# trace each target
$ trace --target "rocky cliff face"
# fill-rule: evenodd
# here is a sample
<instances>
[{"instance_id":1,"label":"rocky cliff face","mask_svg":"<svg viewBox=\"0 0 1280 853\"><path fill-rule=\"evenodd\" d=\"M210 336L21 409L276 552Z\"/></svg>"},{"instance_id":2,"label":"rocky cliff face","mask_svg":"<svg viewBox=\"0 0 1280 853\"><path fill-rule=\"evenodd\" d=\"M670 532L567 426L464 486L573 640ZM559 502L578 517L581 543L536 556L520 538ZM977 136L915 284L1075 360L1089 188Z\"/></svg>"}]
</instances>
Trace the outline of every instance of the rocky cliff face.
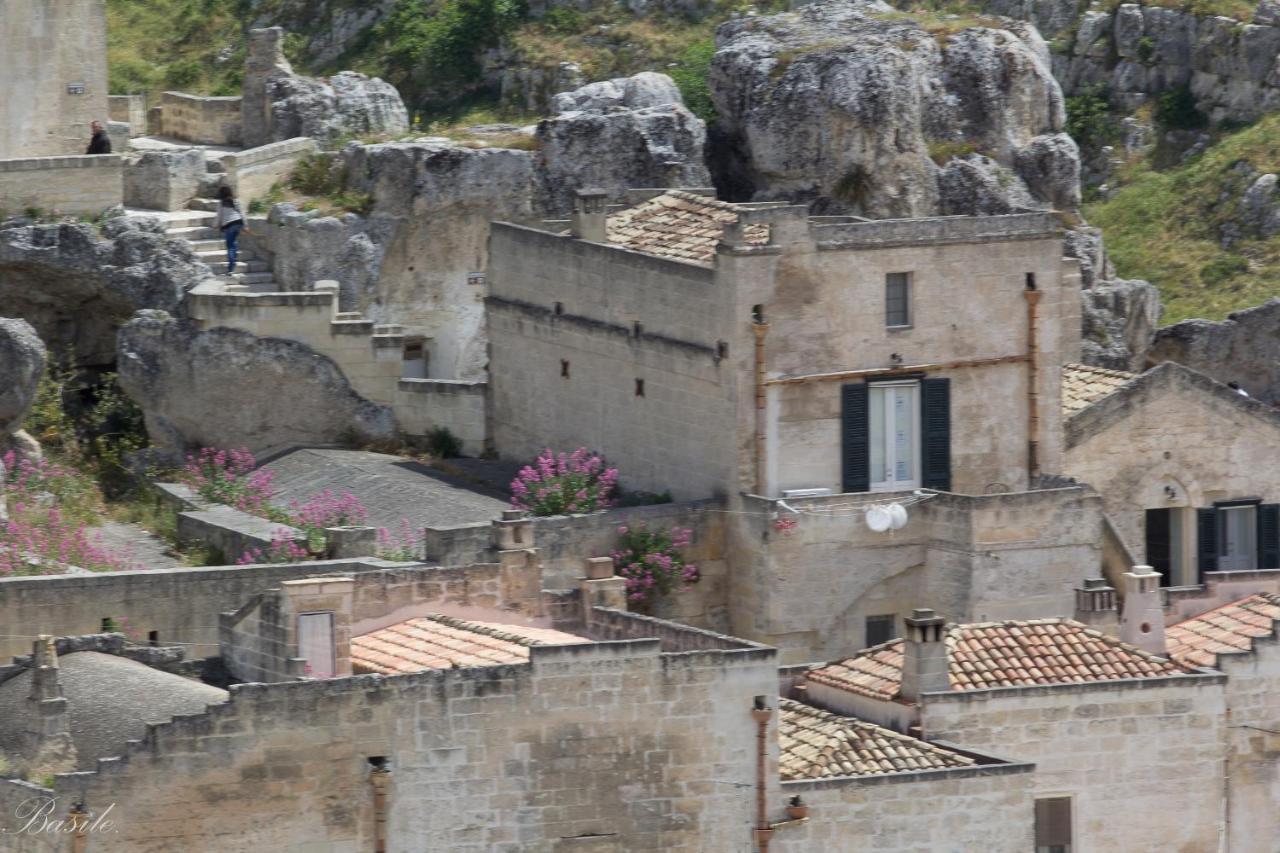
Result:
<instances>
[{"instance_id":1,"label":"rocky cliff face","mask_svg":"<svg viewBox=\"0 0 1280 853\"><path fill-rule=\"evenodd\" d=\"M143 311L119 330L119 385L144 409L149 437L160 447L180 451L202 446L246 447L255 453L294 444L337 444L353 434L369 438L388 437L394 433L394 417L388 408L360 398L333 361L300 343L274 338L260 338L239 330L218 327L202 331L189 321L177 320L162 311Z\"/></svg>"},{"instance_id":2,"label":"rocky cliff face","mask_svg":"<svg viewBox=\"0 0 1280 853\"><path fill-rule=\"evenodd\" d=\"M90 225L78 223L0 227L0 303L6 311L26 319L55 353L70 351L75 364L82 367L108 367L115 362L115 330L136 311L148 307L177 312L185 291L211 275L185 242L165 238L158 219L120 219L108 221L101 240Z\"/></svg>"},{"instance_id":3,"label":"rocky cliff face","mask_svg":"<svg viewBox=\"0 0 1280 853\"><path fill-rule=\"evenodd\" d=\"M0 318L0 454L6 453L13 444L27 451L38 450L38 445L21 430L23 420L35 399L39 383L46 366L46 350L35 329L23 319ZM0 522L5 518L4 496L4 466L0 462Z\"/></svg>"},{"instance_id":4,"label":"rocky cliff face","mask_svg":"<svg viewBox=\"0 0 1280 853\"><path fill-rule=\"evenodd\" d=\"M1147 96L1175 87L1189 86L1199 108L1214 120L1251 121L1280 106L1280 33L1274 4L1263 0L1251 23L1220 16L1199 16L1189 11L1126 3L1112 11L1090 10L1077 0L985 0L984 7L992 12L1029 21L1055 43L1054 73L1068 95L1095 84L1105 84L1119 103L1133 108Z\"/></svg>"},{"instance_id":5,"label":"rocky cliff face","mask_svg":"<svg viewBox=\"0 0 1280 853\"><path fill-rule=\"evenodd\" d=\"M1062 132L1065 120L1063 96L1051 73L1047 48L1033 28L1011 22L1006 29L977 27L937 36L876 0L849 3L821 2L784 15L734 20L720 27L709 84L721 119L716 148L720 189L729 198L809 200L820 210L845 211L876 217L922 216L962 210L966 199L979 200L979 209L993 208L992 194L1007 196L1006 206L1034 201L1038 207L1078 205L1078 155L1073 142ZM947 171L950 161L972 152L983 156Z\"/></svg>"},{"instance_id":6,"label":"rocky cliff face","mask_svg":"<svg viewBox=\"0 0 1280 853\"><path fill-rule=\"evenodd\" d=\"M1268 402L1280 400L1280 303L1279 299L1273 299L1260 306L1231 314L1223 321L1187 320L1157 331L1149 357L1150 362L1175 361L1204 373L1222 382L1236 381L1253 396Z\"/></svg>"}]
</instances>

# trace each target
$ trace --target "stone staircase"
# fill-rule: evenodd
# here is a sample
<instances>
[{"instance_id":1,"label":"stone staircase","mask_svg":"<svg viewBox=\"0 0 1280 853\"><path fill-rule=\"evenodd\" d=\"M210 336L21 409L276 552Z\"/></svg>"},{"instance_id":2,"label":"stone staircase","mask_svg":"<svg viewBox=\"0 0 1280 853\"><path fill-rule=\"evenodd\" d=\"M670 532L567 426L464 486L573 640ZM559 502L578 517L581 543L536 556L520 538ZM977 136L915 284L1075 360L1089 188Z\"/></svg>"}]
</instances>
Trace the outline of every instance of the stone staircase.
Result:
<instances>
[{"instance_id":1,"label":"stone staircase","mask_svg":"<svg viewBox=\"0 0 1280 853\"><path fill-rule=\"evenodd\" d=\"M165 231L168 236L184 239L190 244L196 255L223 283L247 285L255 292L271 292L279 289L267 261L259 257L241 241L236 273L230 276L226 275L226 247L221 234L214 226L216 208L218 203L216 199L196 199L189 204L189 209L168 214Z\"/></svg>"}]
</instances>

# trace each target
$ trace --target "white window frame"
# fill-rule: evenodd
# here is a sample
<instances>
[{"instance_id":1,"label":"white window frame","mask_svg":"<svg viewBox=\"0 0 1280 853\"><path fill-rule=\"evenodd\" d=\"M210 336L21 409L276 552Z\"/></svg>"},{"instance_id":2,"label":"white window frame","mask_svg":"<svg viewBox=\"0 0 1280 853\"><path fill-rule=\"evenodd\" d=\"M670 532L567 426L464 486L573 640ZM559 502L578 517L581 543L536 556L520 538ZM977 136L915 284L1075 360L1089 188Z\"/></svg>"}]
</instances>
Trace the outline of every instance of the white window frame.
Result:
<instances>
[{"instance_id":1,"label":"white window frame","mask_svg":"<svg viewBox=\"0 0 1280 853\"><path fill-rule=\"evenodd\" d=\"M885 403L882 407L883 422L878 426L870 420L871 404L868 399L869 426L868 441L873 447L878 437L885 456L885 470L890 475L888 479L881 481L871 480L870 491L898 491L920 488L922 475L921 420L921 389L919 380L897 382L869 382L868 394L872 395L892 389L908 388L912 390L912 405L911 418L913 458L912 463L912 477L906 480L896 480L892 474L897 468L894 443L891 439L893 434L893 407L887 404L890 396L885 394Z\"/></svg>"},{"instance_id":2,"label":"white window frame","mask_svg":"<svg viewBox=\"0 0 1280 853\"><path fill-rule=\"evenodd\" d=\"M914 321L913 303L912 299L914 275L910 272L892 272L885 275L885 285L884 289L885 309L884 315L886 329L892 330L912 328ZM889 306L888 308L891 277L899 275L903 277L905 291L904 296L906 311L906 322L901 324L892 324L889 320Z\"/></svg>"},{"instance_id":3,"label":"white window frame","mask_svg":"<svg viewBox=\"0 0 1280 853\"><path fill-rule=\"evenodd\" d=\"M336 651L334 647L336 627L336 620L332 611L303 612L297 615L297 637L298 657L306 658L309 669L308 675L313 678L332 678L336 673ZM317 661L308 656L308 649L304 647L307 630L303 627L308 621L317 622L321 621L316 617L323 617L325 628L321 633L327 635L328 641L322 650L327 660Z\"/></svg>"},{"instance_id":4,"label":"white window frame","mask_svg":"<svg viewBox=\"0 0 1280 853\"><path fill-rule=\"evenodd\" d=\"M1217 510L1222 520L1220 526L1221 538L1217 563L1217 571L1249 571L1256 570L1259 558L1257 542L1258 516L1258 506L1254 504L1243 504L1231 506L1220 506ZM1251 521L1248 525L1253 534L1243 553L1235 557L1230 563L1225 562L1230 555L1227 550L1229 539L1230 513L1244 513L1249 512ZM1247 562L1247 565L1237 565L1238 562ZM1245 556L1249 556L1249 560L1241 560Z\"/></svg>"}]
</instances>

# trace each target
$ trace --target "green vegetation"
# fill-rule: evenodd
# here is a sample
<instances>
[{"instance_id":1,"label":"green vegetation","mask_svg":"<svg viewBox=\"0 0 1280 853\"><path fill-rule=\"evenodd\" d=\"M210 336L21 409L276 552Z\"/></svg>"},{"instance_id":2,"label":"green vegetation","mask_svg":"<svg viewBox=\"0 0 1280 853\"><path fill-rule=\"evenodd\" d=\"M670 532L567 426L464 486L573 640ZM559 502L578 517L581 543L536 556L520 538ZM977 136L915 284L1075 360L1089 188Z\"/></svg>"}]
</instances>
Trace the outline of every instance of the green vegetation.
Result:
<instances>
[{"instance_id":1,"label":"green vegetation","mask_svg":"<svg viewBox=\"0 0 1280 853\"><path fill-rule=\"evenodd\" d=\"M935 164L943 166L952 159L966 156L977 151L976 147L971 142L964 140L949 140L945 141L928 141L928 154Z\"/></svg>"},{"instance_id":2,"label":"green vegetation","mask_svg":"<svg viewBox=\"0 0 1280 853\"><path fill-rule=\"evenodd\" d=\"M1197 109L1195 98L1186 85L1166 90L1158 97L1155 112L1156 123L1162 128L1173 130L1184 130L1205 128L1208 124L1208 118Z\"/></svg>"},{"instance_id":3,"label":"green vegetation","mask_svg":"<svg viewBox=\"0 0 1280 853\"><path fill-rule=\"evenodd\" d=\"M363 215L369 213L373 205L373 197L369 194L349 188L346 168L337 155L330 153L315 153L302 158L282 186L274 185L263 200L264 207L282 201L294 201L304 210L317 209L324 213L356 212ZM287 194L286 190L292 190L294 195Z\"/></svg>"},{"instance_id":4,"label":"green vegetation","mask_svg":"<svg viewBox=\"0 0 1280 853\"><path fill-rule=\"evenodd\" d=\"M708 84L708 76L712 59L715 52L714 38L708 37L691 44L685 49L674 67L666 69L679 89L687 107L696 115L709 123L715 120L716 112Z\"/></svg>"},{"instance_id":5,"label":"green vegetation","mask_svg":"<svg viewBox=\"0 0 1280 853\"><path fill-rule=\"evenodd\" d=\"M1105 85L1100 84L1084 89L1080 94L1066 98L1067 121L1066 129L1082 151L1092 154L1115 139L1119 131L1118 123L1111 111L1109 91Z\"/></svg>"},{"instance_id":6,"label":"green vegetation","mask_svg":"<svg viewBox=\"0 0 1280 853\"><path fill-rule=\"evenodd\" d=\"M107 0L109 91L114 94L156 93L168 89L215 95L238 94L242 77L244 30L247 24L248 0Z\"/></svg>"},{"instance_id":7,"label":"green vegetation","mask_svg":"<svg viewBox=\"0 0 1280 853\"><path fill-rule=\"evenodd\" d=\"M1159 288L1165 305L1164 324L1193 317L1220 319L1230 312L1261 303L1280 290L1280 238L1243 240L1224 250L1220 242L1224 226L1240 221L1240 197L1258 175L1280 171L1280 115L1271 115L1250 127L1225 135L1204 153L1187 164L1159 172L1148 163L1133 164L1123 176L1123 187L1108 201L1085 205L1087 221L1104 229L1108 251L1121 277L1148 279Z\"/></svg>"},{"instance_id":8,"label":"green vegetation","mask_svg":"<svg viewBox=\"0 0 1280 853\"><path fill-rule=\"evenodd\" d=\"M425 437L425 449L434 457L440 459L456 458L462 455L462 441L446 427L442 426L432 427Z\"/></svg>"}]
</instances>

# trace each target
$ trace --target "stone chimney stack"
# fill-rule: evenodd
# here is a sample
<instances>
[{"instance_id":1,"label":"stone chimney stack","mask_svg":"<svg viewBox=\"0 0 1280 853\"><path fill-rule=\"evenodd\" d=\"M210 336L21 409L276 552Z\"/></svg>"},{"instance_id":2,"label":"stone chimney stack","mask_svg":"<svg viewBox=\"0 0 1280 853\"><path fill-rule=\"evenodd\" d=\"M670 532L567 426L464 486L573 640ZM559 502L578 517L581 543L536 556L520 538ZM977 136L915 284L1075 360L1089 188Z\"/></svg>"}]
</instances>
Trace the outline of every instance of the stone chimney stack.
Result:
<instances>
[{"instance_id":1,"label":"stone chimney stack","mask_svg":"<svg viewBox=\"0 0 1280 853\"><path fill-rule=\"evenodd\" d=\"M1155 655L1166 656L1163 603L1160 591L1160 575L1149 566L1137 565L1132 572L1123 573L1124 595L1120 624L1120 639Z\"/></svg>"},{"instance_id":2,"label":"stone chimney stack","mask_svg":"<svg viewBox=\"0 0 1280 853\"><path fill-rule=\"evenodd\" d=\"M607 210L607 194L604 189L594 188L583 188L576 192L571 222L571 233L573 237L587 241L601 243L607 242L606 222Z\"/></svg>"},{"instance_id":3,"label":"stone chimney stack","mask_svg":"<svg viewBox=\"0 0 1280 853\"><path fill-rule=\"evenodd\" d=\"M904 700L916 702L923 693L945 691L950 689L949 666L945 640L945 620L928 608L917 608L905 619L906 633L904 641L904 655L900 693Z\"/></svg>"},{"instance_id":4,"label":"stone chimney stack","mask_svg":"<svg viewBox=\"0 0 1280 853\"><path fill-rule=\"evenodd\" d=\"M62 696L58 660L54 638L43 634L33 644L30 692L27 701L27 716L23 749L28 775L45 775L49 773L69 772L75 769L76 753L70 734L70 712L68 701Z\"/></svg>"},{"instance_id":5,"label":"stone chimney stack","mask_svg":"<svg viewBox=\"0 0 1280 853\"><path fill-rule=\"evenodd\" d=\"M542 596L542 564L534 539L533 522L523 510L504 510L501 518L493 521L494 543L498 557L504 606L531 616L545 616Z\"/></svg>"},{"instance_id":6,"label":"stone chimney stack","mask_svg":"<svg viewBox=\"0 0 1280 853\"><path fill-rule=\"evenodd\" d=\"M1075 589L1076 601L1075 620L1112 636L1118 636L1118 614L1116 604L1116 590L1102 578L1090 578L1084 580L1082 586Z\"/></svg>"}]
</instances>

